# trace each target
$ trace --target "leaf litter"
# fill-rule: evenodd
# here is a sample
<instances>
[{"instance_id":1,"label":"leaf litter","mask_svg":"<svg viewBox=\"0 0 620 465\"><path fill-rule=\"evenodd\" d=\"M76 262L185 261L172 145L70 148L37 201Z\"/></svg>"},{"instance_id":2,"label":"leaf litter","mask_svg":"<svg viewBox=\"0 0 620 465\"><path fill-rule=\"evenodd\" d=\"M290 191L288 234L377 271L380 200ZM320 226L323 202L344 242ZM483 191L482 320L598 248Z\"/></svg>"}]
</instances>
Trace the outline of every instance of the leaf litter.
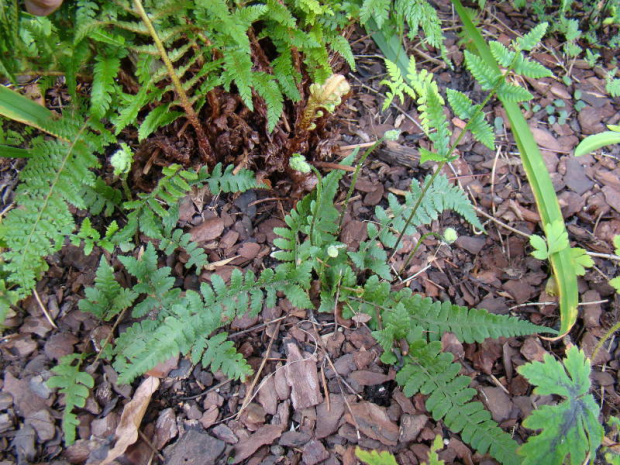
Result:
<instances>
[{"instance_id":1,"label":"leaf litter","mask_svg":"<svg viewBox=\"0 0 620 465\"><path fill-rule=\"evenodd\" d=\"M355 463L355 447L390 450L401 464L417 464L425 460L431 442L439 433L449 444L438 456L448 463L481 463L485 461L429 416L421 394L408 399L394 386L393 375L378 361L380 351L361 320L334 322L332 315L317 315L316 330L324 345L309 337L306 316L282 302L255 321L244 322L233 339L255 369L267 357L258 392L245 417L235 418L250 385L229 382L219 374L182 364L157 378L148 378L136 389L118 385L109 365L96 372L96 384L84 408L79 410L78 442L69 448L62 447L59 421L62 404L44 384L57 360L69 351L87 351L100 323L77 310L77 303L99 257L86 257L74 247L51 259L50 270L39 290L41 305L32 299L23 303L27 312L8 321L10 334L0 344L4 374L0 392L0 461L27 463L157 463L165 456L165 463L259 463ZM461 234L454 247L438 249L432 240L424 241L405 274L417 277L408 284L413 290L458 304L486 308L492 312L521 314L537 324L552 324L557 315L554 299L544 291L547 270L529 255L530 244L522 235L538 231L534 200L506 135L499 131L502 150L497 154L467 139L459 145L461 156L450 175L465 185L481 209L517 232L489 222L486 237L467 232L451 217L441 218L441 226L454 226ZM575 161L569 153L581 136L619 122L620 103L598 93L605 81L588 67L575 67L572 87L546 78L530 84L542 109L555 97L568 101L578 88L587 106L564 124L548 124L542 112L528 115L544 153L572 235L580 246L604 254L612 254L611 239L620 232L620 168L617 158L588 155ZM380 113L382 98L366 89L377 88L382 63L362 58L359 69L375 70L359 77L356 93L341 113L340 139L332 142L348 146L373 140L387 129L399 126L404 137L379 148L363 171L344 223L343 242L353 245L365 239L365 221L372 218L373 206L386 200L386 192L404 192L412 176L421 177L426 168L418 163L419 128L396 110ZM292 206L284 200L264 201L250 211L250 202L211 198L205 193L188 198L182 209L182 224L205 246L212 266L197 279L184 273L180 256L169 259L187 290L216 273L227 280L235 267L258 269L268 265L275 227L282 227L282 212ZM516 368L530 361L541 361L557 347L534 337L463 345L446 335L441 343L464 363L463 370L495 418L522 442L532 433L521 424L536 406L553 403L552 397L536 395ZM597 272L591 270L581 281L583 318L574 340L589 357L607 328L617 320L618 298ZM604 414L618 412L617 374L620 351L616 343L602 349L594 362L594 391L603 393ZM249 127L241 126L221 144L229 153L257 138ZM467 77L457 72L439 71L439 80L466 84ZM278 334L267 334L262 323L286 315ZM612 262L597 257L598 270L611 277L618 267ZM521 19L504 11L497 11L504 22L518 26ZM368 39L356 43L358 55L373 48ZM59 328L55 330L40 309L43 304ZM223 111L221 128L237 119ZM265 151L265 165L276 158L272 149ZM553 56L540 54L546 65L555 66ZM161 139L158 149L169 152L170 143ZM271 336L275 338L270 353L263 353ZM256 201L269 197L262 192L256 192ZM502 117L501 107L493 108L495 117ZM415 107L405 108L415 119ZM13 169L3 162L2 171ZM448 38L449 50L456 39Z\"/></svg>"}]
</instances>

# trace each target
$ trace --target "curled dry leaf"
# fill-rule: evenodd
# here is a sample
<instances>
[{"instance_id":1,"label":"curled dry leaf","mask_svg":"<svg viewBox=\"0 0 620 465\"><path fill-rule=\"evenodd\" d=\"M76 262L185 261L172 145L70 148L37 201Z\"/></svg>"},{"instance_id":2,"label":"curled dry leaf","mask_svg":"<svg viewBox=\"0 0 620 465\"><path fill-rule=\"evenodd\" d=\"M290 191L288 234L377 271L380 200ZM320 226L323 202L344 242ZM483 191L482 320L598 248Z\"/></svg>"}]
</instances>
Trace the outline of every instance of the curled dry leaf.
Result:
<instances>
[{"instance_id":1,"label":"curled dry leaf","mask_svg":"<svg viewBox=\"0 0 620 465\"><path fill-rule=\"evenodd\" d=\"M128 447L136 442L140 425L151 399L152 395L157 389L160 383L159 379L152 377L147 377L136 390L133 398L125 407L122 413L120 421L115 433L117 441L113 449L109 451L107 456L101 463L101 465L108 465L125 452Z\"/></svg>"}]
</instances>

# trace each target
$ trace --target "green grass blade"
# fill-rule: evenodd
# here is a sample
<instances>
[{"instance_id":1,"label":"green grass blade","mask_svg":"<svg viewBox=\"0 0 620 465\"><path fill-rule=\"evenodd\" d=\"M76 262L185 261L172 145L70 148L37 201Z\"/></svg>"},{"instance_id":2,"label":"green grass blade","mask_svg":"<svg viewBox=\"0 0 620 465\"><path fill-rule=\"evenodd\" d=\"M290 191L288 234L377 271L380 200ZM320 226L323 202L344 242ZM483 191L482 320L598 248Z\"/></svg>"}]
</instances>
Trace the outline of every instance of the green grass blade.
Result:
<instances>
[{"instance_id":1,"label":"green grass blade","mask_svg":"<svg viewBox=\"0 0 620 465\"><path fill-rule=\"evenodd\" d=\"M12 120L31 126L56 137L61 138L52 127L51 123L54 121L54 115L51 111L14 91L0 85L0 115Z\"/></svg>"},{"instance_id":2,"label":"green grass blade","mask_svg":"<svg viewBox=\"0 0 620 465\"><path fill-rule=\"evenodd\" d=\"M401 39L396 30L391 31L387 31L385 27L383 29L379 29L372 17L366 22L366 30L371 36L385 57L394 63L398 66L404 79L408 81L407 77L409 64L409 58L404 48L403 48Z\"/></svg>"},{"instance_id":3,"label":"green grass blade","mask_svg":"<svg viewBox=\"0 0 620 465\"><path fill-rule=\"evenodd\" d=\"M32 156L32 153L27 149L23 149L5 145L0 145L0 157L9 158L28 158Z\"/></svg>"},{"instance_id":4,"label":"green grass blade","mask_svg":"<svg viewBox=\"0 0 620 465\"><path fill-rule=\"evenodd\" d=\"M549 225L559 220L564 226L564 221L551 179L544 163L543 158L518 104L500 99L506 111L528 180L532 188L546 234ZM550 260L559 293L561 322L560 334L565 334L571 329L577 319L578 292L577 279L570 255L570 249L565 249L550 256ZM461 20L467 37L471 39L480 56L486 64L499 72L497 64L485 40L473 24L460 0L451 0Z\"/></svg>"},{"instance_id":5,"label":"green grass blade","mask_svg":"<svg viewBox=\"0 0 620 465\"><path fill-rule=\"evenodd\" d=\"M615 144L620 143L620 132L610 131L606 131L598 134L591 135L582 140L575 149L575 156L581 156L592 152L602 147Z\"/></svg>"}]
</instances>

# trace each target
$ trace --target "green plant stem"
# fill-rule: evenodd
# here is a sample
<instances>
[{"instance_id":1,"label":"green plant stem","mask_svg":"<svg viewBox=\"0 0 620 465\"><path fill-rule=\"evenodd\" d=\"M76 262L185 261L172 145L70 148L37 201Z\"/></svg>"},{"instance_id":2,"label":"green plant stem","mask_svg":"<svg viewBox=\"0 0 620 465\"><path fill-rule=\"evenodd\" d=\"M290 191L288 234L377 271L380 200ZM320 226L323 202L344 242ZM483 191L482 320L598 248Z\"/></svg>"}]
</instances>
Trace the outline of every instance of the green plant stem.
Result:
<instances>
[{"instance_id":1,"label":"green plant stem","mask_svg":"<svg viewBox=\"0 0 620 465\"><path fill-rule=\"evenodd\" d=\"M312 215L312 219L309 233L310 241L311 245L314 245L314 240L313 236L316 219L319 215L318 209L320 208L322 189L322 177L318 169L311 165L310 164L311 169L317 177L318 182L317 183L317 195L315 203L315 210Z\"/></svg>"},{"instance_id":2,"label":"green plant stem","mask_svg":"<svg viewBox=\"0 0 620 465\"><path fill-rule=\"evenodd\" d=\"M435 171L429 180L424 186L417 200L412 209L411 213L408 218L404 226L400 232L392 251L388 257L388 261L393 258L398 249L398 247L404 236L405 232L408 228L412 221L427 192L430 188L439 174L447 163L447 159L439 162Z\"/></svg>"},{"instance_id":3,"label":"green plant stem","mask_svg":"<svg viewBox=\"0 0 620 465\"><path fill-rule=\"evenodd\" d=\"M424 234L423 234L417 242L414 248L410 253L407 259L400 269L398 273L400 276L404 270L408 265L419 248L422 243L427 237L434 236L441 240L442 238L441 234L434 232L429 232Z\"/></svg>"},{"instance_id":4,"label":"green plant stem","mask_svg":"<svg viewBox=\"0 0 620 465\"><path fill-rule=\"evenodd\" d=\"M617 322L601 339L596 345L592 353L591 361L593 362L596 358L600 350L604 344L616 331L620 330L620 322Z\"/></svg>"},{"instance_id":5,"label":"green plant stem","mask_svg":"<svg viewBox=\"0 0 620 465\"><path fill-rule=\"evenodd\" d=\"M180 80L175 71L174 66L169 58L164 46L143 7L141 0L134 0L135 7L140 17L146 26L159 52L161 58L165 65L178 97L181 105L186 113L191 125L194 127L198 140L199 148L202 153L203 161L212 169L216 163L212 148L210 143L194 109L184 89Z\"/></svg>"},{"instance_id":6,"label":"green plant stem","mask_svg":"<svg viewBox=\"0 0 620 465\"><path fill-rule=\"evenodd\" d=\"M348 190L343 206L340 216L338 224L338 230L341 229L348 204L355 188L356 183L362 167L364 163L367 158L376 148L379 145L386 139L383 137L378 140L366 150L362 156L357 164L355 171L352 178L351 184Z\"/></svg>"},{"instance_id":7,"label":"green plant stem","mask_svg":"<svg viewBox=\"0 0 620 465\"><path fill-rule=\"evenodd\" d=\"M502 104L510 121L513 135L521 156L522 163L533 192L546 235L548 226L556 222L564 222L555 191L541 153L535 141L531 131L518 105L500 98ZM577 318L578 293L577 278L572 261L570 250L568 248L551 255L549 260L551 264L559 292L561 323L560 334L564 335L571 329ZM451 0L463 24L464 31L473 42L481 57L488 66L500 72L498 65L485 40L470 20L467 12L459 0Z\"/></svg>"},{"instance_id":8,"label":"green plant stem","mask_svg":"<svg viewBox=\"0 0 620 465\"><path fill-rule=\"evenodd\" d=\"M129 201L133 200L132 196L131 191L127 182L127 177L126 175L121 177L121 184L126 197Z\"/></svg>"}]
</instances>

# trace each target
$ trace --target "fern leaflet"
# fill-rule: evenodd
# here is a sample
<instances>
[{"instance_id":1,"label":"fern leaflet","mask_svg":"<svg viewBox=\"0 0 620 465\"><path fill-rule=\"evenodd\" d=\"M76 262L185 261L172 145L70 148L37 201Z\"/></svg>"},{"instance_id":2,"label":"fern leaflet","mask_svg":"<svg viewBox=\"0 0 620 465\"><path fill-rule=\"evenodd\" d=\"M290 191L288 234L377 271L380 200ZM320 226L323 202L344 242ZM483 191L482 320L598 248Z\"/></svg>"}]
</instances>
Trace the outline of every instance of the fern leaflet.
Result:
<instances>
[{"instance_id":1,"label":"fern leaflet","mask_svg":"<svg viewBox=\"0 0 620 465\"><path fill-rule=\"evenodd\" d=\"M56 388L60 389L60 393L64 395L64 399L65 407L63 413L62 426L65 437L65 445L71 445L75 441L76 433L76 429L80 423L77 417L73 411L76 407L81 408L85 406L86 400L89 394L89 389L94 388L94 379L90 374L80 371L80 366L85 356L78 354L70 354L61 358L58 365L50 370L55 374L47 382L47 386L52 389Z\"/></svg>"}]
</instances>

